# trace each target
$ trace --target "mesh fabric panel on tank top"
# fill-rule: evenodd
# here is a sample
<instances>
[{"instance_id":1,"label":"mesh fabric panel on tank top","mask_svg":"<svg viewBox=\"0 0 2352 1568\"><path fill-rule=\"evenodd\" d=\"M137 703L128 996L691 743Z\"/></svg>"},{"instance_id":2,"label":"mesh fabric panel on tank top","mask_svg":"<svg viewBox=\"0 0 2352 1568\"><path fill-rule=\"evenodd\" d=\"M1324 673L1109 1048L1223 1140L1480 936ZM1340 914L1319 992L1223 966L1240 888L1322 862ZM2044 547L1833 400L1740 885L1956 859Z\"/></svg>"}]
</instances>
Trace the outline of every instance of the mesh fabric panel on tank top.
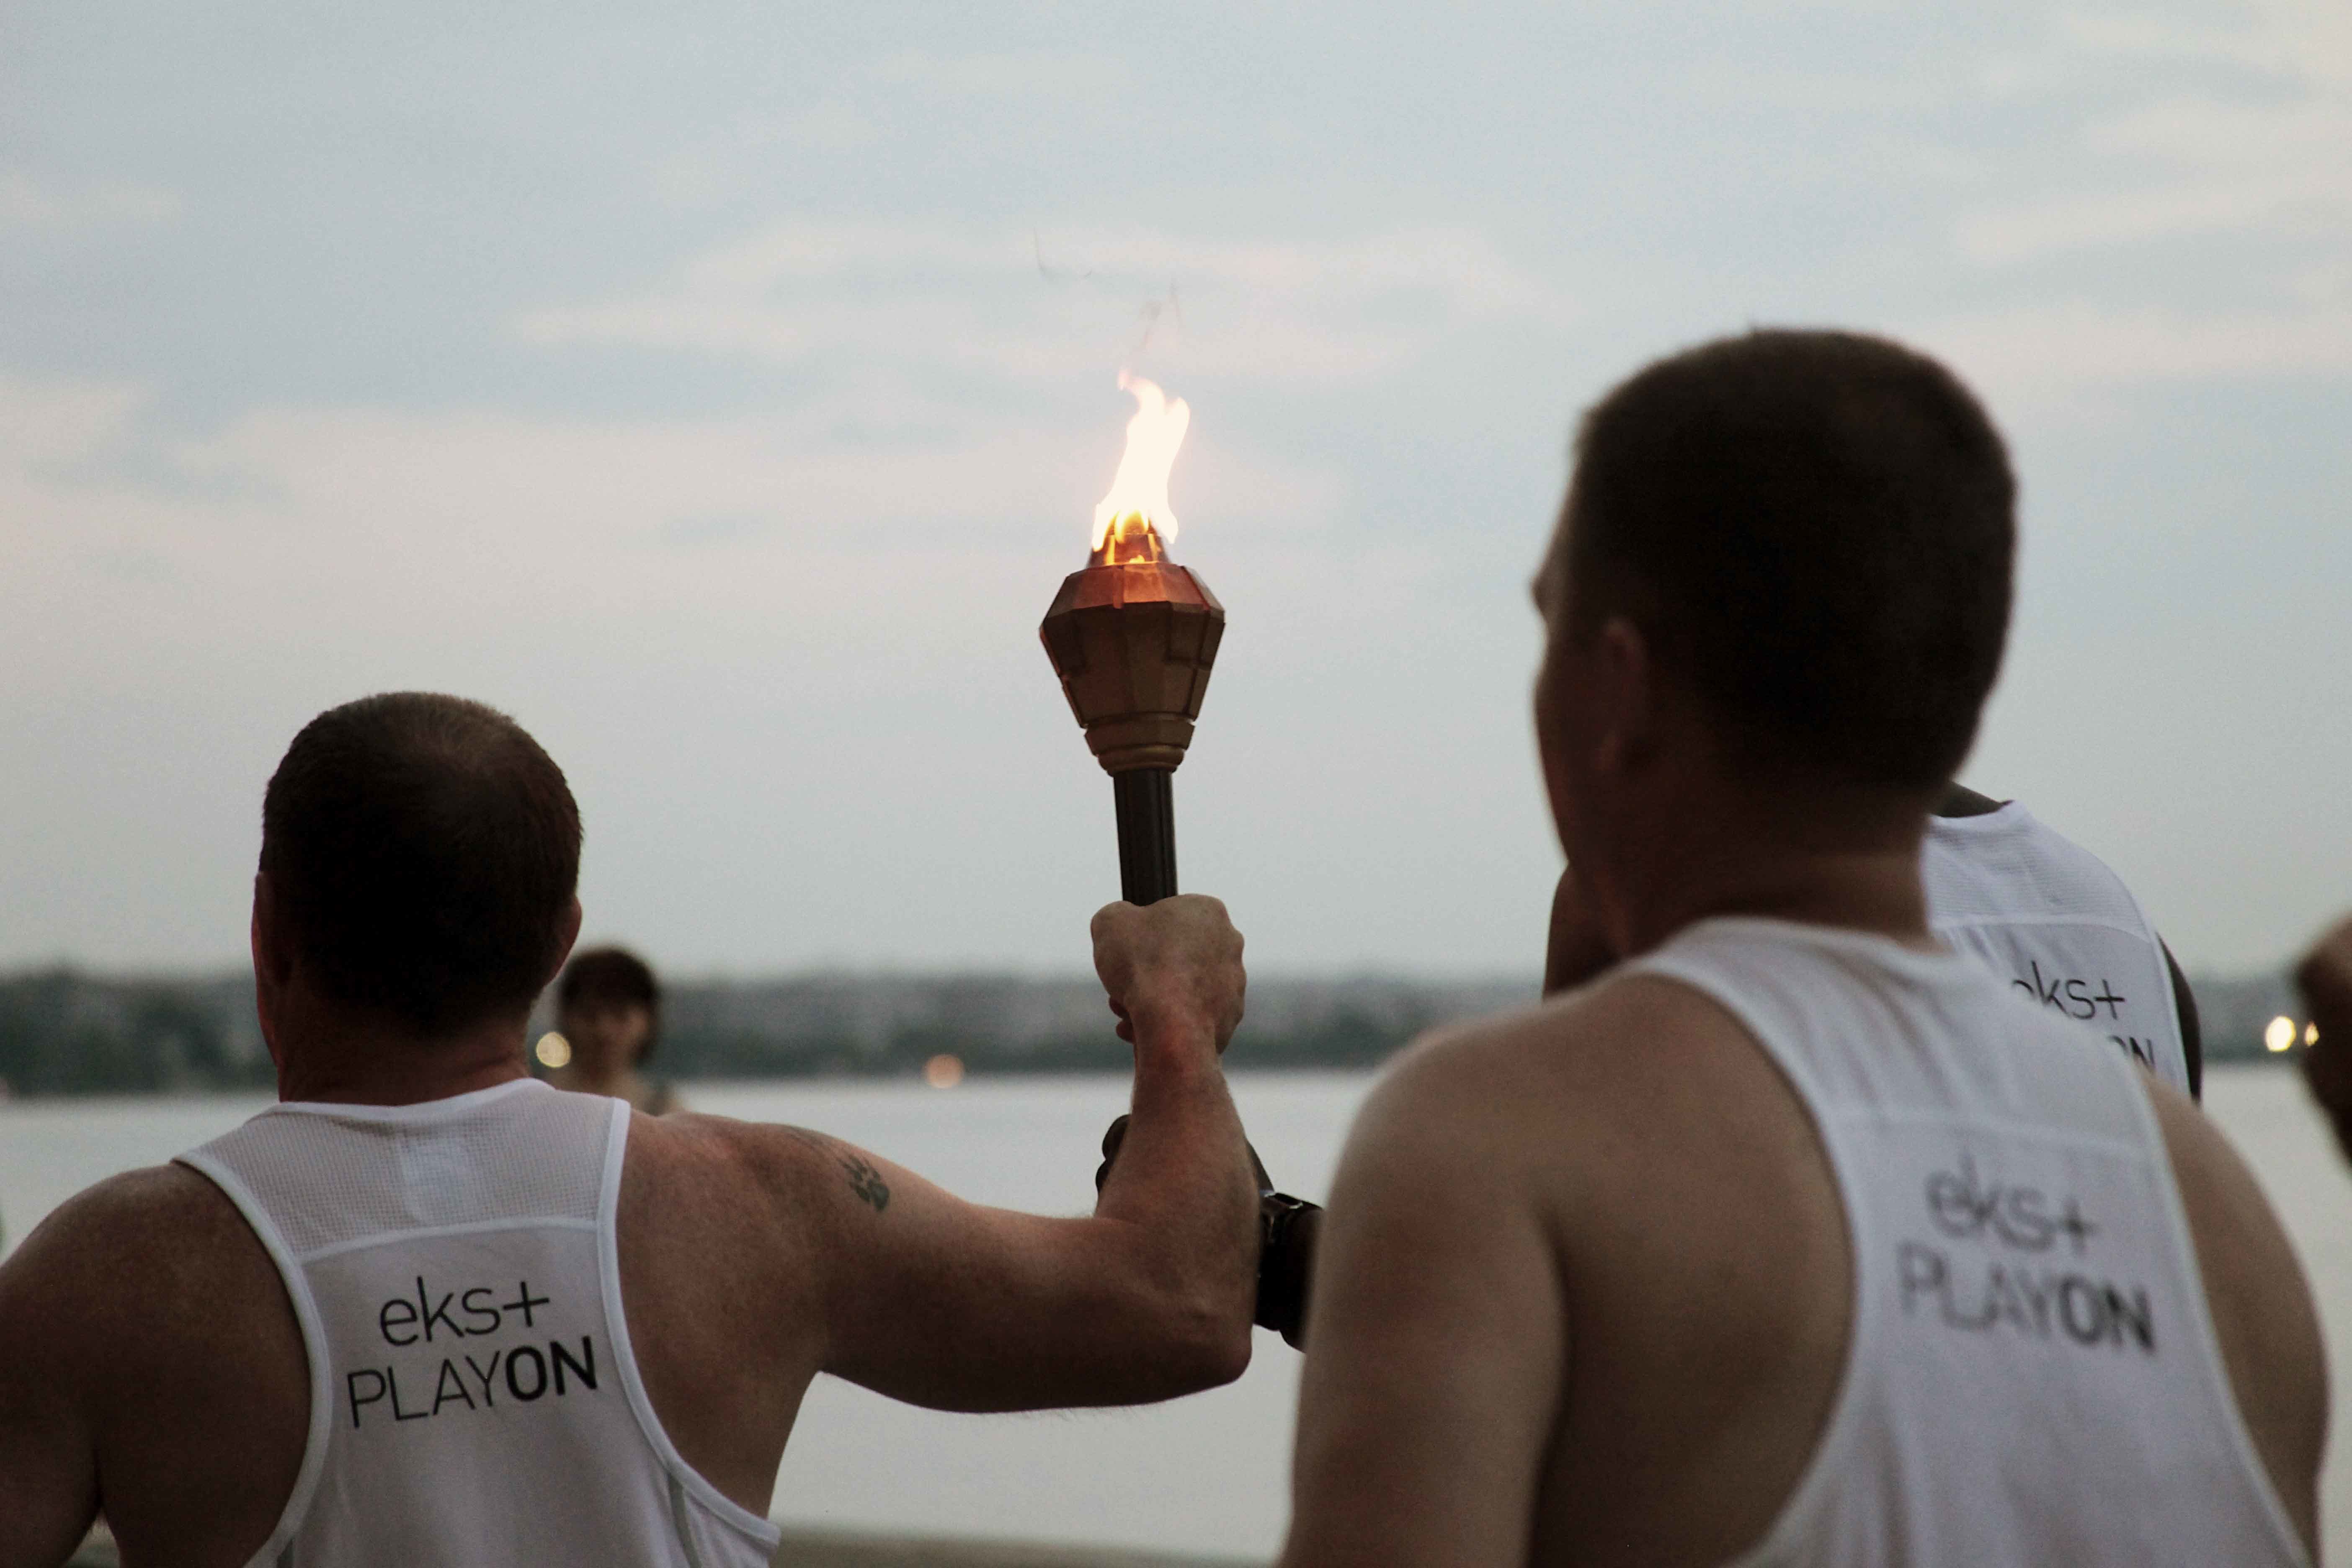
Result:
<instances>
[{"instance_id":1,"label":"mesh fabric panel on tank top","mask_svg":"<svg viewBox=\"0 0 2352 1568\"><path fill-rule=\"evenodd\" d=\"M1764 1540L1737 1561L1744 1568L1864 1568L2027 1563L2105 1568L2187 1563L2299 1568L2305 1557L2246 1432L2226 1379L2161 1134L2137 1070L2090 1030L2026 1003L1974 961L1846 931L1761 920L1708 920L1627 968L1685 984L1722 1005L1780 1068L1812 1121L1835 1174L1855 1273L1847 1361L1833 1407L1807 1468Z\"/></svg>"},{"instance_id":2,"label":"mesh fabric panel on tank top","mask_svg":"<svg viewBox=\"0 0 2352 1568\"><path fill-rule=\"evenodd\" d=\"M590 1563L688 1568L757 1568L773 1549L774 1527L728 1500L679 1458L652 1409L635 1361L619 1287L615 1215L630 1119L624 1104L525 1080L423 1105L383 1108L314 1104L278 1106L183 1160L219 1184L273 1256L304 1327L314 1405L301 1479L257 1567L358 1568L362 1564Z\"/></svg>"},{"instance_id":3,"label":"mesh fabric panel on tank top","mask_svg":"<svg viewBox=\"0 0 2352 1568\"><path fill-rule=\"evenodd\" d=\"M2130 890L2107 866L2011 804L1979 816L1931 820L1922 848L1921 871L1930 928L2006 980L2019 995L2054 1014L2093 1026L2114 1045L2178 1089L2189 1090L2188 1062L2180 1019L2161 944Z\"/></svg>"},{"instance_id":4,"label":"mesh fabric panel on tank top","mask_svg":"<svg viewBox=\"0 0 2352 1568\"><path fill-rule=\"evenodd\" d=\"M1931 820L1927 843L1953 857L1955 863L1938 875L1935 910L1937 919L1982 920L2050 918L2110 925L2137 933L2145 928L2138 905L2116 874L2091 853L2053 833L2014 804L1979 817Z\"/></svg>"},{"instance_id":5,"label":"mesh fabric panel on tank top","mask_svg":"<svg viewBox=\"0 0 2352 1568\"><path fill-rule=\"evenodd\" d=\"M494 1121L468 1118L460 1110L431 1121L370 1120L362 1108L276 1108L229 1137L249 1183L270 1194L272 1213L297 1257L380 1236L454 1226L548 1219L594 1222L604 1153L601 1139L563 1135L566 1106L537 1103L536 1095Z\"/></svg>"}]
</instances>

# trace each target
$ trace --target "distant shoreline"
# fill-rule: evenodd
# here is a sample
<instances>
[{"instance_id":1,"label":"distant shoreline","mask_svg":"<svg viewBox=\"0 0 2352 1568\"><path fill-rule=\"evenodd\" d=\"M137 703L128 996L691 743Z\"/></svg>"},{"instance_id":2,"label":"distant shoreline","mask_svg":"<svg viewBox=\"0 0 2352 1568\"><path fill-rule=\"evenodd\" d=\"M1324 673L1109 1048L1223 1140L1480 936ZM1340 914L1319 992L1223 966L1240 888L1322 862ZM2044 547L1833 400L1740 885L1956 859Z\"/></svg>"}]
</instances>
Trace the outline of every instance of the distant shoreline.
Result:
<instances>
[{"instance_id":1,"label":"distant shoreline","mask_svg":"<svg viewBox=\"0 0 2352 1568\"><path fill-rule=\"evenodd\" d=\"M1116 1037L1095 980L980 973L855 973L832 971L759 979L676 980L666 988L663 1031L650 1071L681 1082L918 1079L935 1058L952 1057L961 1073L982 1079L1127 1071L1130 1048ZM63 966L0 974L0 1098L39 1100L94 1095L267 1089L274 1079L254 1012L250 973L234 970L186 976L106 976ZM1376 1067L1427 1027L1528 1004L1538 994L1533 976L1439 978L1360 975L1254 978L1247 1016L1226 1057L1234 1070L1359 1070ZM2273 1017L2300 1011L2284 973L2194 979L2209 1062L2268 1059L2262 1033ZM550 1024L544 1003L531 1027L534 1037Z\"/></svg>"}]
</instances>

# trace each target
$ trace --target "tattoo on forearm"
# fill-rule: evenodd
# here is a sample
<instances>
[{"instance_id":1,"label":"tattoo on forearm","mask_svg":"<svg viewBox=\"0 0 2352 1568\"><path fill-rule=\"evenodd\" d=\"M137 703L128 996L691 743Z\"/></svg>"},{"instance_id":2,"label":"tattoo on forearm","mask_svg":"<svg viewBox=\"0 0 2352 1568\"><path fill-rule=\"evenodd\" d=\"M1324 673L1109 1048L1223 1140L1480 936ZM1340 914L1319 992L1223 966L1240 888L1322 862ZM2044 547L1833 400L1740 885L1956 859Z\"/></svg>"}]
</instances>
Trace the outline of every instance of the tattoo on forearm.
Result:
<instances>
[{"instance_id":1,"label":"tattoo on forearm","mask_svg":"<svg viewBox=\"0 0 2352 1568\"><path fill-rule=\"evenodd\" d=\"M846 1176L852 1192L878 1214L887 1209L890 1195L889 1189L877 1170L871 1163L826 1136L803 1128L784 1125L782 1130L796 1139L824 1152L835 1160Z\"/></svg>"}]
</instances>

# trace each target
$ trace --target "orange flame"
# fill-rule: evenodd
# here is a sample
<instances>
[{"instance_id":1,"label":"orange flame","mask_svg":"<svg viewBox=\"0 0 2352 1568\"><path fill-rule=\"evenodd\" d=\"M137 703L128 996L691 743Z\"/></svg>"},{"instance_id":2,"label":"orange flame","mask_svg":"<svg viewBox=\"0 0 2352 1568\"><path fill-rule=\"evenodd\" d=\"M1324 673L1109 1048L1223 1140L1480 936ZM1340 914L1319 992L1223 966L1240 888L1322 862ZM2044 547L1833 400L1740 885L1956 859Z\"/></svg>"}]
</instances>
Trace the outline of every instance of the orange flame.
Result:
<instances>
[{"instance_id":1,"label":"orange flame","mask_svg":"<svg viewBox=\"0 0 2352 1568\"><path fill-rule=\"evenodd\" d=\"M1091 550L1098 565L1161 560L1161 542L1174 539L1179 527L1168 497L1169 477L1190 425L1190 406L1181 399L1170 399L1155 383L1121 372L1119 386L1134 395L1139 407L1128 423L1124 453L1108 491L1095 509Z\"/></svg>"}]
</instances>

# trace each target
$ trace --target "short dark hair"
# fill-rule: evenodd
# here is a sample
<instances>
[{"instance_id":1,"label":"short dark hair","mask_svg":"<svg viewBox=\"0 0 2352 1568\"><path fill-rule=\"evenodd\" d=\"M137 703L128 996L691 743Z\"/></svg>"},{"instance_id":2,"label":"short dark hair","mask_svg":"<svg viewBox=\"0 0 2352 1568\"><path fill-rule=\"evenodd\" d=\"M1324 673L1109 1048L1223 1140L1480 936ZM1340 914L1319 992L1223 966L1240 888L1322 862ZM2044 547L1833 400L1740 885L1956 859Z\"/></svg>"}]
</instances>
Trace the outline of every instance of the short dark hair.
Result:
<instances>
[{"instance_id":1,"label":"short dark hair","mask_svg":"<svg viewBox=\"0 0 2352 1568\"><path fill-rule=\"evenodd\" d=\"M1721 721L1738 765L1767 764L1874 786L1924 788L1946 782L1967 754L2001 658L2012 593L2015 485L2003 442L1977 400L1947 369L1926 356L1883 339L1840 331L1761 330L1696 347L1648 366L1612 392L1584 417L1565 516L1572 589L1570 632L1590 636L1604 609L1631 615L1664 666L1682 676Z\"/></svg>"},{"instance_id":2,"label":"short dark hair","mask_svg":"<svg viewBox=\"0 0 2352 1568\"><path fill-rule=\"evenodd\" d=\"M580 816L562 773L535 741L509 717L474 701L436 694L404 692L372 696L321 713L298 734L267 786L259 868L268 879L280 927L327 995L425 1034L444 1032L508 1009L528 1009L557 959L577 880L581 841Z\"/></svg>"},{"instance_id":3,"label":"short dark hair","mask_svg":"<svg viewBox=\"0 0 2352 1568\"><path fill-rule=\"evenodd\" d=\"M653 971L639 956L619 946L605 946L576 953L566 967L557 987L558 1007L564 1008L583 1005L639 1005L657 1010L661 991Z\"/></svg>"},{"instance_id":4,"label":"short dark hair","mask_svg":"<svg viewBox=\"0 0 2352 1568\"><path fill-rule=\"evenodd\" d=\"M651 1057L658 1042L660 994L658 983L650 966L635 954L619 946L604 946L576 954L567 965L556 987L559 1015L577 1007L643 1005L651 1016L653 1025L634 1058L640 1064Z\"/></svg>"}]
</instances>

